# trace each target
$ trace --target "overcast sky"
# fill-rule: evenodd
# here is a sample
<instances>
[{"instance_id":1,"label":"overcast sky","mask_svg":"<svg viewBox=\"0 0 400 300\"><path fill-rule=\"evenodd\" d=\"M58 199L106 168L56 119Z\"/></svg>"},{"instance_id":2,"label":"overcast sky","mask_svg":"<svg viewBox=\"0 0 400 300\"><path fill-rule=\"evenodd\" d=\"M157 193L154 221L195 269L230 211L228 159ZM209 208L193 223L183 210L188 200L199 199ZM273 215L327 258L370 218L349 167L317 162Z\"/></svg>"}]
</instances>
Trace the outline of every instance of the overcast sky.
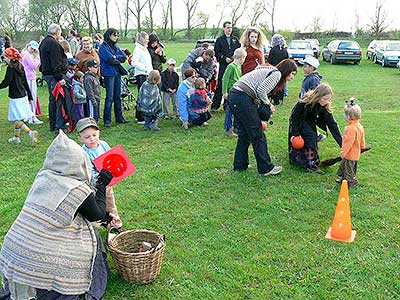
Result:
<instances>
[{"instance_id":1,"label":"overcast sky","mask_svg":"<svg viewBox=\"0 0 400 300\"><path fill-rule=\"evenodd\" d=\"M276 0L275 30L281 30L285 29L305 31L310 30L310 26L315 18L319 16L321 25L323 30L335 29L345 31L353 31L356 27L357 17L358 15L358 26L362 28L366 29L375 11L376 0ZM197 11L202 11L210 15L208 26L209 28L218 23L218 17L221 13L223 0L200 0ZM400 29L400 0L382 0L384 9L387 14L387 20L391 29ZM174 28L182 28L186 27L185 10L182 0L173 0L174 14ZM250 22L249 18L244 15L239 21L239 26L248 26ZM161 15L160 12L154 14L156 25L161 26ZM118 27L119 24L116 18L111 18L110 22L112 26ZM262 16L261 21L270 24L270 20L269 16ZM132 15L131 20L131 25L136 26L135 20ZM226 17L222 20L229 19L229 12L227 10ZM252 3L256 0L251 0L246 3ZM233 2L239 0L224 0Z\"/></svg>"}]
</instances>

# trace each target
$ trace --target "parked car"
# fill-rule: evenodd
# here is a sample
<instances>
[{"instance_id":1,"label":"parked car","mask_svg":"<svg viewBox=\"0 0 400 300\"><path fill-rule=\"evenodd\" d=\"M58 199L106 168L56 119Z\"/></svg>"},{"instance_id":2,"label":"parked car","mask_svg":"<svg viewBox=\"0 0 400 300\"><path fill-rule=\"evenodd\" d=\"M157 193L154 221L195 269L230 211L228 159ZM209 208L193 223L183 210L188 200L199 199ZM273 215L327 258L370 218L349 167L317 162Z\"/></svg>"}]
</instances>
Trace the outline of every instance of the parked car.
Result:
<instances>
[{"instance_id":1,"label":"parked car","mask_svg":"<svg viewBox=\"0 0 400 300\"><path fill-rule=\"evenodd\" d=\"M305 40L292 40L289 44L287 50L290 58L296 61L300 61L304 59L308 56L314 56L314 54L312 46L310 42Z\"/></svg>"},{"instance_id":2,"label":"parked car","mask_svg":"<svg viewBox=\"0 0 400 300\"><path fill-rule=\"evenodd\" d=\"M376 49L374 61L376 63L380 63L383 67L390 66L396 66L400 59L400 41L386 41L385 43L379 44L377 48Z\"/></svg>"},{"instance_id":3,"label":"parked car","mask_svg":"<svg viewBox=\"0 0 400 300\"><path fill-rule=\"evenodd\" d=\"M216 39L199 39L201 40L197 40L194 48L198 48L203 46L204 44L208 44L211 49L214 49L214 44L215 46Z\"/></svg>"},{"instance_id":4,"label":"parked car","mask_svg":"<svg viewBox=\"0 0 400 300\"><path fill-rule=\"evenodd\" d=\"M355 64L359 64L362 58L362 53L361 49L359 45L356 41L348 40L333 40L323 49L322 56L323 60L331 62L333 64L340 62L352 62Z\"/></svg>"},{"instance_id":5,"label":"parked car","mask_svg":"<svg viewBox=\"0 0 400 300\"><path fill-rule=\"evenodd\" d=\"M397 64L397 67L400 71L400 60Z\"/></svg>"},{"instance_id":6,"label":"parked car","mask_svg":"<svg viewBox=\"0 0 400 300\"><path fill-rule=\"evenodd\" d=\"M306 39L306 41L309 41L311 43L314 54L315 59L316 58L319 58L320 54L320 44L318 40L316 39Z\"/></svg>"},{"instance_id":7,"label":"parked car","mask_svg":"<svg viewBox=\"0 0 400 300\"><path fill-rule=\"evenodd\" d=\"M367 49L367 51L366 55L367 59L369 59L373 61L375 61L376 50L379 46L383 45L388 41L382 40L373 40L369 45Z\"/></svg>"}]
</instances>

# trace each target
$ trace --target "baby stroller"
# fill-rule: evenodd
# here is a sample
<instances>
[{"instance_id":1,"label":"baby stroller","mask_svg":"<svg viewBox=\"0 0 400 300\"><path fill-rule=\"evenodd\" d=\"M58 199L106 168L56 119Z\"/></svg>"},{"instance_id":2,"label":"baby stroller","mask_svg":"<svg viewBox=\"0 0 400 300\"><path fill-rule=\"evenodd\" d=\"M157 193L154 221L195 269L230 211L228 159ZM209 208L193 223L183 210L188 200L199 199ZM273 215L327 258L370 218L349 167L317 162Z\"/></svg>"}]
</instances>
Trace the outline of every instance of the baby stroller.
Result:
<instances>
[{"instance_id":1,"label":"baby stroller","mask_svg":"<svg viewBox=\"0 0 400 300\"><path fill-rule=\"evenodd\" d=\"M125 110L130 110L135 107L136 103L136 100L132 92L130 91L126 82L126 80L121 80L121 96L122 108ZM129 76L129 75L130 74L126 75Z\"/></svg>"}]
</instances>

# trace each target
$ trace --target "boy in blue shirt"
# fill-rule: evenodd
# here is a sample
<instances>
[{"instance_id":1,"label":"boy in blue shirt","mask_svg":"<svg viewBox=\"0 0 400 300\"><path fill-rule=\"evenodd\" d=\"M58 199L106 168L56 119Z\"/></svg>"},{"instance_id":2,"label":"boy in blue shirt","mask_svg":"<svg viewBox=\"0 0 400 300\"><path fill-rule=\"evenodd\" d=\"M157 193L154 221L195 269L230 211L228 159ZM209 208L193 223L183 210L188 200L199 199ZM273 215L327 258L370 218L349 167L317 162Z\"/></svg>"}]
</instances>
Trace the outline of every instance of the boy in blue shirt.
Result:
<instances>
[{"instance_id":1,"label":"boy in blue shirt","mask_svg":"<svg viewBox=\"0 0 400 300\"><path fill-rule=\"evenodd\" d=\"M82 147L88 155L92 163L93 178L97 179L98 171L94 165L93 160L104 153L110 150L110 146L104 141L99 139L100 134L100 130L95 119L88 117L89 118L84 118L78 121L76 125L76 129L78 133L79 139L84 145ZM117 228L122 228L122 222L119 216L115 201L114 193L112 187L107 186L106 193L106 211L109 212L115 216L116 222L110 222L111 226Z\"/></svg>"}]
</instances>

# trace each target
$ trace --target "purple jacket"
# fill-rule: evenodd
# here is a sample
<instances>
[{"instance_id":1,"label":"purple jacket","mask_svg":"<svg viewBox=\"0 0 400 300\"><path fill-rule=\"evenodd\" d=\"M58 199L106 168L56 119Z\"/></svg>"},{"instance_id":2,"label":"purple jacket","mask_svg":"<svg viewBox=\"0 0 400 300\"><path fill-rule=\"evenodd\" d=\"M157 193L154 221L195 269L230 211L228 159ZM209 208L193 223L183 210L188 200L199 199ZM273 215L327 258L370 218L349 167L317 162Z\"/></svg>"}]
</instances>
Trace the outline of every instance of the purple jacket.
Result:
<instances>
[{"instance_id":1,"label":"purple jacket","mask_svg":"<svg viewBox=\"0 0 400 300\"><path fill-rule=\"evenodd\" d=\"M25 49L21 54L22 54L22 63L24 67L25 73L27 80L36 80L36 71L37 69L40 65L40 57L38 54L35 59L31 53Z\"/></svg>"}]
</instances>

